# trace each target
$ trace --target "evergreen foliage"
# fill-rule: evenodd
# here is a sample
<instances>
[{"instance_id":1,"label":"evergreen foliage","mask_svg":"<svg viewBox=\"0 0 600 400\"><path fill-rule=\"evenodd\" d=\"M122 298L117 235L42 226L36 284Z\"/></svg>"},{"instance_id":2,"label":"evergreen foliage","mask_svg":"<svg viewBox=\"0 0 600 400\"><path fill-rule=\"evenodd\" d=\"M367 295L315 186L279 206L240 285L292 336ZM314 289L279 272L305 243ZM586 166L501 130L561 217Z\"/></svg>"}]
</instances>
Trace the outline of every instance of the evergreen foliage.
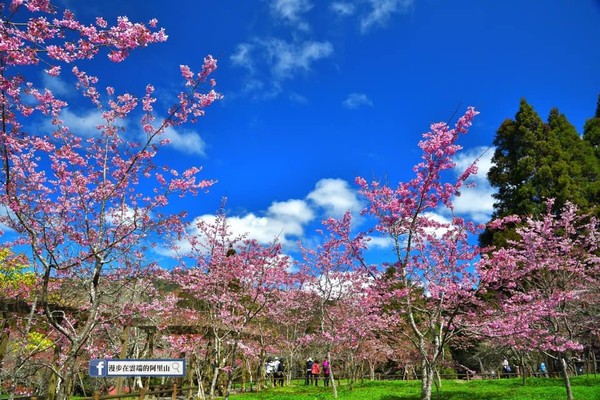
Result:
<instances>
[{"instance_id":1,"label":"evergreen foliage","mask_svg":"<svg viewBox=\"0 0 600 400\"><path fill-rule=\"evenodd\" d=\"M597 105L594 117L587 120L584 129L583 137L585 141L589 143L595 150L596 157L600 159L600 94L597 101Z\"/></svg>"},{"instance_id":2,"label":"evergreen foliage","mask_svg":"<svg viewBox=\"0 0 600 400\"><path fill-rule=\"evenodd\" d=\"M558 212L568 200L575 203L582 212L597 211L600 203L600 161L598 143L600 143L600 97L595 116L587 122L583 140L566 116L555 108L550 111L546 124L531 105L523 98L520 102L519 109L514 118L505 120L498 129L493 143L496 149L492 161L493 165L488 173L490 184L497 189L492 219L513 215L538 215L544 211L544 199L555 198L554 210ZM515 239L513 231L496 232L488 229L480 237L480 245L503 245L507 239Z\"/></svg>"}]
</instances>

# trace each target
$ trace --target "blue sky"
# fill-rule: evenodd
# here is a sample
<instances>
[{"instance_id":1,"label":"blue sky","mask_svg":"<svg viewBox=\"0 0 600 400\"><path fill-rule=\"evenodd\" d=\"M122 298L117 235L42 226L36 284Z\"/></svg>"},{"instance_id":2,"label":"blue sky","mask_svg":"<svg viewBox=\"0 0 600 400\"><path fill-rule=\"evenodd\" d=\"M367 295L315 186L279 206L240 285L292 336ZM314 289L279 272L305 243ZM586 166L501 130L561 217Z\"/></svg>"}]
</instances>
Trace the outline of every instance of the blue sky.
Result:
<instances>
[{"instance_id":1,"label":"blue sky","mask_svg":"<svg viewBox=\"0 0 600 400\"><path fill-rule=\"evenodd\" d=\"M353 183L356 176L381 179L393 183L412 178L411 169L419 157L417 143L433 122L448 121L458 107L459 114L471 105L481 112L469 134L460 140L465 149L460 162L467 162L491 145L496 129L504 119L514 117L521 97L525 97L545 120L551 107L557 106L581 132L586 119L593 115L600 86L600 1L516 0L491 1L471 0L350 0L328 1L304 0L224 0L208 2L184 0L173 3L155 0L81 1L62 1L82 20L92 22L94 16L104 16L110 23L122 14L134 21L146 22L155 16L170 37L168 41L134 53L126 62L114 66L102 61L88 68L101 70L102 84L141 93L146 83L153 83L159 92L171 95L180 81L179 64L187 64L198 71L204 55L211 54L218 59L217 88L226 98L211 107L196 126L173 132L173 143L164 157L173 167L204 166L203 176L219 180L209 193L176 205L188 209L192 218L214 214L222 197L226 195L229 218L236 230L247 231L265 243L277 235L289 246L298 239L309 239L320 220L329 215L340 215L346 208L357 213L363 206ZM477 189L464 195L457 204L459 212L482 223L491 213L491 191L482 178ZM94 116L73 102L64 118L77 126L94 125ZM490 151L482 162L483 173L489 164Z\"/></svg>"}]
</instances>

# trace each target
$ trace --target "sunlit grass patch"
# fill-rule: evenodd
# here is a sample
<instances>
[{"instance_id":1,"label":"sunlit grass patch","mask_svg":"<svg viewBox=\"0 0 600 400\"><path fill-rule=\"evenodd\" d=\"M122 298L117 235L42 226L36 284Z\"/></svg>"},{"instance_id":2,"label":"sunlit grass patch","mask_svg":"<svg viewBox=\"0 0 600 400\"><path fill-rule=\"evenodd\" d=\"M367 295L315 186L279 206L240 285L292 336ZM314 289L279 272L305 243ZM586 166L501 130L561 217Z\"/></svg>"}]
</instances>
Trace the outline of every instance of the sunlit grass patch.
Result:
<instances>
[{"instance_id":1,"label":"sunlit grass patch","mask_svg":"<svg viewBox=\"0 0 600 400\"><path fill-rule=\"evenodd\" d=\"M533 378L527 380L525 386L520 379L479 380L469 381L442 381L439 393L435 387L431 399L440 400L563 400L567 397L562 379L537 379ZM420 381L375 381L354 384L352 388L347 384L339 385L338 390L338 398L345 400L420 400ZM302 400L329 400L334 398L331 388L308 386L301 384L294 384L285 387L268 389L262 392L241 394L232 396L231 400L277 400L281 399ZM572 377L572 385L575 398L589 400L600 399L600 377L588 376Z\"/></svg>"}]
</instances>

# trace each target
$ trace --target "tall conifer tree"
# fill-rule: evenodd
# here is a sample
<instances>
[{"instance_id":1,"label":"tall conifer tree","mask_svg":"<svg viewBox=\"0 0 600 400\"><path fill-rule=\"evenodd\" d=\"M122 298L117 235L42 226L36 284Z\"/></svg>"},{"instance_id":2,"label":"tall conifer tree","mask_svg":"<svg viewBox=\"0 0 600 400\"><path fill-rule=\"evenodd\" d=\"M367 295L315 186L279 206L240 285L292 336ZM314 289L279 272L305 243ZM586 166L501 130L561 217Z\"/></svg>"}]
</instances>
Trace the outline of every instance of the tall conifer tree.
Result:
<instances>
[{"instance_id":1,"label":"tall conifer tree","mask_svg":"<svg viewBox=\"0 0 600 400\"><path fill-rule=\"evenodd\" d=\"M591 147L595 155L597 161L597 165L600 165L600 96L599 94L597 101L595 116L587 120L584 127L583 138L586 143ZM596 204L596 215L600 215L600 166L596 166L595 173L590 180L589 197L595 206Z\"/></svg>"},{"instance_id":2,"label":"tall conifer tree","mask_svg":"<svg viewBox=\"0 0 600 400\"><path fill-rule=\"evenodd\" d=\"M529 214L538 211L538 207L532 200L533 196L532 177L534 170L534 161L537 145L543 135L544 125L543 121L533 108L525 99L521 99L519 110L514 119L506 119L497 130L493 143L496 149L492 159L492 166L488 173L488 178L492 186L496 188L493 219L513 214ZM497 232L487 230L480 235L480 245L503 245L514 233L508 230Z\"/></svg>"},{"instance_id":3,"label":"tall conifer tree","mask_svg":"<svg viewBox=\"0 0 600 400\"><path fill-rule=\"evenodd\" d=\"M593 117L586 121L583 136L584 140L591 144L595 148L597 158L600 158L600 94L598 97L596 111L594 117Z\"/></svg>"},{"instance_id":4,"label":"tall conifer tree","mask_svg":"<svg viewBox=\"0 0 600 400\"><path fill-rule=\"evenodd\" d=\"M574 127L566 118L564 114L559 113L558 109L553 109L548 118L548 127L558 139L560 146L560 158L556 160L549 159L550 167L554 172L551 180L541 179L539 184L552 186L549 197L553 197L562 208L567 200L577 205L580 210L591 211L599 204L598 200L600 173L600 163L594 154L594 150L588 141L583 140Z\"/></svg>"},{"instance_id":5,"label":"tall conifer tree","mask_svg":"<svg viewBox=\"0 0 600 400\"><path fill-rule=\"evenodd\" d=\"M494 196L496 200L494 213L494 217L500 217L515 213L520 214L529 214L539 211L539 206L533 200L539 196L533 184L533 177L536 171L539 145L546 147L544 140L544 122L531 106L523 98L514 120L505 120L498 129L493 143L496 148L492 161L493 165L488 174L489 182L499 190Z\"/></svg>"},{"instance_id":6,"label":"tall conifer tree","mask_svg":"<svg viewBox=\"0 0 600 400\"><path fill-rule=\"evenodd\" d=\"M554 208L558 212L568 199L584 211L592 209L599 203L600 183L600 163L588 141L582 140L575 128L558 109L552 109L545 124L532 106L523 98L514 120L508 119L503 122L496 133L494 144L496 148L492 161L493 165L487 175L492 186L496 188L494 210L492 218L499 218L514 214L519 215L538 215L544 211L544 201L549 198L555 198ZM508 237L513 238L514 231L495 232L487 230L480 237L480 245L503 245ZM600 132L600 118L598 126Z\"/></svg>"}]
</instances>

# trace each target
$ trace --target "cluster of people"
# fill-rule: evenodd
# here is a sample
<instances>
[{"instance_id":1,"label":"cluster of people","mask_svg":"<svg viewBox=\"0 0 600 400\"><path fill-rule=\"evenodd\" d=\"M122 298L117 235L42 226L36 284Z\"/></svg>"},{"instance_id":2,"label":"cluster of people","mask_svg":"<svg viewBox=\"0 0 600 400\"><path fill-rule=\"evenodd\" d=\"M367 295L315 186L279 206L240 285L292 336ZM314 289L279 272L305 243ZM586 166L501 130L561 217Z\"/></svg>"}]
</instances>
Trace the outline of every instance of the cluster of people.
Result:
<instances>
[{"instance_id":1,"label":"cluster of people","mask_svg":"<svg viewBox=\"0 0 600 400\"><path fill-rule=\"evenodd\" d=\"M306 361L306 374L305 385L313 385L318 386L318 383L321 373L323 373L324 386L329 386L331 370L329 361L326 356L321 365L318 360L314 360L309 357Z\"/></svg>"},{"instance_id":2,"label":"cluster of people","mask_svg":"<svg viewBox=\"0 0 600 400\"><path fill-rule=\"evenodd\" d=\"M280 359L276 356L273 360L269 361L266 365L266 369L265 371L267 375L271 375L273 378L273 386L277 386L279 384L282 388L284 384L284 380L285 367L284 358Z\"/></svg>"}]
</instances>

